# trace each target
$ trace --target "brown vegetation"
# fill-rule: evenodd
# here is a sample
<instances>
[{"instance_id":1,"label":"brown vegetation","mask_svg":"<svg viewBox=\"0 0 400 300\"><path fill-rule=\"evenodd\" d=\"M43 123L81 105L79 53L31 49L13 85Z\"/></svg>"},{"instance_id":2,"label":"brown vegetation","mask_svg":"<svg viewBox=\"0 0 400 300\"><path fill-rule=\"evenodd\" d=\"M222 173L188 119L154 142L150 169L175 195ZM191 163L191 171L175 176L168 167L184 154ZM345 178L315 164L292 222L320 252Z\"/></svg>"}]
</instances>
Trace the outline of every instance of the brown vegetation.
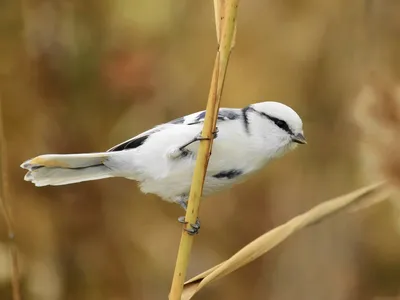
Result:
<instances>
[{"instance_id":1,"label":"brown vegetation","mask_svg":"<svg viewBox=\"0 0 400 300\"><path fill-rule=\"evenodd\" d=\"M22 298L46 300L69 299L165 299L169 291L180 235L180 227L175 218L182 213L179 207L161 201L155 196L141 194L133 181L110 179L62 187L37 188L23 181L24 171L18 167L23 160L44 153L84 152L104 150L152 126L204 108L208 91L216 47L212 1L122 1L5 1L0 10L2 42L0 49L0 86L5 136L7 143L8 203L12 211L17 245L20 251ZM272 163L255 177L229 191L208 198L201 206L202 230L194 245L187 276L193 276L225 260L238 250L265 232L310 209L322 201L348 192L382 177L390 179L394 187L398 186L398 159L396 148L399 72L399 4L395 1L258 1L242 1L238 18L237 39L225 85L222 106L237 107L260 101L277 100L290 105L303 117L308 145ZM399 219L394 200L355 214L341 214L301 232L262 258L202 291L197 299L327 299L399 299L400 261ZM2 218L0 257L0 299L11 299L7 226ZM363 103L369 97L376 102L367 114L362 114Z\"/></svg>"}]
</instances>

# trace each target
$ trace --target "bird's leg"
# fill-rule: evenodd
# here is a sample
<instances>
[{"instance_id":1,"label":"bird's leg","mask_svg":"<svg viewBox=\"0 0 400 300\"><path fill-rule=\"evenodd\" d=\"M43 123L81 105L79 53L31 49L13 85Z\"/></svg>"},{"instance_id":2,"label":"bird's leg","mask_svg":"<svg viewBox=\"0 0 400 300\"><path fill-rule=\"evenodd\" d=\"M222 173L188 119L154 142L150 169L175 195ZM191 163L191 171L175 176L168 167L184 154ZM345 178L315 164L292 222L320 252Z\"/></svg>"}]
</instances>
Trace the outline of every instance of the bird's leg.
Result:
<instances>
[{"instance_id":1,"label":"bird's leg","mask_svg":"<svg viewBox=\"0 0 400 300\"><path fill-rule=\"evenodd\" d=\"M202 137L201 132L198 135L188 142L181 146L169 152L170 159L171 158L185 157L189 155L191 151L190 151L185 148L195 142L203 140L210 140L210 138L204 137ZM213 133L214 140L216 138L217 138L218 133L218 129L217 127Z\"/></svg>"},{"instance_id":2,"label":"bird's leg","mask_svg":"<svg viewBox=\"0 0 400 300\"><path fill-rule=\"evenodd\" d=\"M178 148L182 151L185 150L183 149L195 142L203 140L210 140L210 138L204 137L202 137L201 132L199 134L187 143ZM217 136L218 132L218 128L216 128L216 130L212 133L214 138L214 140Z\"/></svg>"},{"instance_id":3,"label":"bird's leg","mask_svg":"<svg viewBox=\"0 0 400 300\"><path fill-rule=\"evenodd\" d=\"M200 222L198 218L197 217L196 223L192 224L190 224L190 229L185 228L183 229L189 233L187 234L193 235L198 234L200 227ZM187 207L187 197L185 202L185 199L181 198L177 203L185 210L186 213ZM185 225L189 223L185 220L185 216L182 216L178 218L178 222L185 224Z\"/></svg>"}]
</instances>

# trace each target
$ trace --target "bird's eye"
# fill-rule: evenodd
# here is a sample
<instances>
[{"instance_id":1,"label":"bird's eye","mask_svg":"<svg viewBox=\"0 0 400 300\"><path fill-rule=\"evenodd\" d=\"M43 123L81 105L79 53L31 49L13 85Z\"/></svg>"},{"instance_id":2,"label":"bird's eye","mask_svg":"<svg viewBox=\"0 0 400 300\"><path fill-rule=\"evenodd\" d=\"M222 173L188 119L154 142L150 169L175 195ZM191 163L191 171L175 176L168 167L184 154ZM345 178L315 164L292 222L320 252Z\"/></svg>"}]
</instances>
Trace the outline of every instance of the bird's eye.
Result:
<instances>
[{"instance_id":1,"label":"bird's eye","mask_svg":"<svg viewBox=\"0 0 400 300\"><path fill-rule=\"evenodd\" d=\"M281 128L285 126L286 124L284 121L280 120L276 120L275 123L277 126Z\"/></svg>"},{"instance_id":2,"label":"bird's eye","mask_svg":"<svg viewBox=\"0 0 400 300\"><path fill-rule=\"evenodd\" d=\"M291 130L286 122L282 120L275 117L273 117L264 113L259 113L264 117L265 117L274 122L276 126L277 126L283 130L289 133L290 134L292 134Z\"/></svg>"},{"instance_id":3,"label":"bird's eye","mask_svg":"<svg viewBox=\"0 0 400 300\"><path fill-rule=\"evenodd\" d=\"M290 130L286 122L282 120L278 119L274 119L276 120L273 120L276 125L282 129L286 131L289 131Z\"/></svg>"}]
</instances>

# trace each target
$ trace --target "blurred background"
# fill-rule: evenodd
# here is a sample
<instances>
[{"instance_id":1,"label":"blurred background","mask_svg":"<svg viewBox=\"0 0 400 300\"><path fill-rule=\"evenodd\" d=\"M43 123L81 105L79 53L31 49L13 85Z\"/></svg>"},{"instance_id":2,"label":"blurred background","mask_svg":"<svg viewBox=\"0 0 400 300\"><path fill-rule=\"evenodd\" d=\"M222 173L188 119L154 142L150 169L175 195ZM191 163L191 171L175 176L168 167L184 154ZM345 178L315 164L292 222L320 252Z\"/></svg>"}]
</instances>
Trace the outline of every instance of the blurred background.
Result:
<instances>
[{"instance_id":1,"label":"blurred background","mask_svg":"<svg viewBox=\"0 0 400 300\"><path fill-rule=\"evenodd\" d=\"M122 179L110 179L67 186L39 188L23 181L24 171L18 167L25 160L40 154L103 151L155 125L205 108L217 46L212 1L168 0L2 0L0 4L0 92L8 156L1 161L8 163L9 191L7 201L12 211L21 263L22 299L59 300L81 300L166 299L169 291L181 232L177 219L183 213L178 206L161 201L155 196L141 194L135 182ZM288 104L302 116L308 144L272 163L255 177L231 190L206 199L201 208L202 231L195 239L188 276L193 276L221 262L261 234L324 201L351 191L383 176L396 180L400 172L397 130L400 126L400 90L398 85L400 72L400 2L393 0L268 0L253 0L240 2L236 46L231 57L222 103L223 107L242 107L255 102L275 100ZM266 299L283 300L400 299L400 219L394 202L386 202L355 214L340 214L299 233L260 259L203 290L195 299ZM9 254L6 223L0 218L0 299L11 299Z\"/></svg>"}]
</instances>

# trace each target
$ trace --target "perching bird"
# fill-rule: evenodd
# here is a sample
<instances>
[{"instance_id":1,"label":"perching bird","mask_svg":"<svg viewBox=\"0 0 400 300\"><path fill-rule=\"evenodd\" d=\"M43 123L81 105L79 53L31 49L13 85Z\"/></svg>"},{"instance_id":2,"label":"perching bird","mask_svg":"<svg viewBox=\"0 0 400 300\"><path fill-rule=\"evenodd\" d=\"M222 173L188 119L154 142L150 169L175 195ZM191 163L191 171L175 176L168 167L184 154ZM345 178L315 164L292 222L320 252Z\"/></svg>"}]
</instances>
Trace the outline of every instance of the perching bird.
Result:
<instances>
[{"instance_id":1,"label":"perching bird","mask_svg":"<svg viewBox=\"0 0 400 300\"><path fill-rule=\"evenodd\" d=\"M142 192L155 194L167 201L178 203L186 210L187 204L201 132L204 123L205 111L200 111L155 127L132 138L104 152L80 154L49 154L38 156L23 163L20 167L29 170L24 179L33 182L36 186L63 185L112 177L123 177L138 181ZM276 102L260 102L241 109L223 108L219 110L214 143L205 179L203 197L228 188L244 179L249 175L260 169L269 161L284 154L299 144L305 144L301 119L295 111L286 105ZM193 224L190 233L197 233L200 224Z\"/></svg>"}]
</instances>

